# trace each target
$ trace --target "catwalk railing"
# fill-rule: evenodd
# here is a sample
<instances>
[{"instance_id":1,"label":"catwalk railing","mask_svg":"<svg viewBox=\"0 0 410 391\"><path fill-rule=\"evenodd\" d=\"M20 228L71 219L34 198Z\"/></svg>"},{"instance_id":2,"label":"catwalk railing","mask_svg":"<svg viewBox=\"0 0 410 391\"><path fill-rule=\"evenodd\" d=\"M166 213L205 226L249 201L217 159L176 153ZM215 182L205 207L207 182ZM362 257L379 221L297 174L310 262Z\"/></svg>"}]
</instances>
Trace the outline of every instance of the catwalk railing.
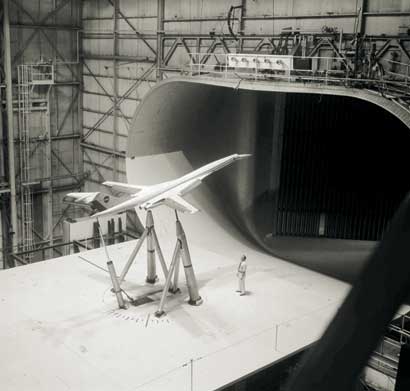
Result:
<instances>
[{"instance_id":1,"label":"catwalk railing","mask_svg":"<svg viewBox=\"0 0 410 391\"><path fill-rule=\"evenodd\" d=\"M359 67L352 65L352 61L343 57L322 57L318 56L310 57L283 55L258 54L206 53L190 53L190 64L184 68L182 72L191 76L216 77L227 79L262 81L277 81L295 83L332 85L349 87L374 89L381 93L394 94L388 98L395 98L410 99L410 63L405 63L389 60L371 63L361 63Z\"/></svg>"}]
</instances>

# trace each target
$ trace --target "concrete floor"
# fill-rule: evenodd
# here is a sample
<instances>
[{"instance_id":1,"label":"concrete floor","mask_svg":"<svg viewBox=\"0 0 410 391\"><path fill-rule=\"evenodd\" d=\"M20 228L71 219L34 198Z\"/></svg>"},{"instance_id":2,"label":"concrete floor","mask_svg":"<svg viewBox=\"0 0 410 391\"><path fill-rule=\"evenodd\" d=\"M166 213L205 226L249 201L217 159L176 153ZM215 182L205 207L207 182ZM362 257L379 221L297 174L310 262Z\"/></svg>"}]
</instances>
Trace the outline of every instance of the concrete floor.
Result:
<instances>
[{"instance_id":1,"label":"concrete floor","mask_svg":"<svg viewBox=\"0 0 410 391\"><path fill-rule=\"evenodd\" d=\"M165 317L156 319L153 315L158 305L159 294L152 294L153 302L124 310L118 310L108 274L74 255L5 271L0 274L0 343L3 360L0 369L0 385L2 390L137 390L191 390L191 380L196 391L217 389L264 367L314 342L329 322L349 289L345 283L273 257L251 243L220 213L207 186L203 185L186 198L201 209L201 213L181 217L189 243L203 304L197 307L187 305L187 288L181 283L182 293L168 298ZM147 184L170 178L192 169L182 153L177 153L127 159L129 179L132 183ZM169 264L175 242L175 224L173 211L161 206L153 211L160 242L166 259ZM146 263L144 246L123 287L128 294L136 296L162 285L164 280L158 266L159 282L153 288L145 284ZM236 292L236 267L242 252L248 255L247 295L240 297ZM119 273L136 242L128 242L111 246L107 249ZM79 254L103 268L106 261L103 248Z\"/></svg>"},{"instance_id":2,"label":"concrete floor","mask_svg":"<svg viewBox=\"0 0 410 391\"><path fill-rule=\"evenodd\" d=\"M194 390L209 390L216 389L271 363L313 342L321 333L347 291L347 285L311 271L253 252L249 254L248 295L240 297L235 293L237 260L213 250L208 250L192 244L190 248L200 290L204 303L198 307L188 306L186 286L181 283L182 293L169 298L166 304L167 315L159 320L153 316L158 304L159 294L151 295L154 302L120 311L110 290L109 274L83 261L75 255L6 271L0 274L0 310L3 315L0 320L0 343L4 360L0 368L0 383L2 390L48 390L53 389L98 390L161 390L190 390L190 360L193 359ZM123 287L128 294L136 296L155 289L145 284L145 256L140 254ZM109 246L109 252L119 271L132 249L135 241ZM105 267L105 255L101 248L80 255L101 266ZM166 258L170 260L173 242L162 243ZM161 277L158 286L165 280Z\"/></svg>"}]
</instances>

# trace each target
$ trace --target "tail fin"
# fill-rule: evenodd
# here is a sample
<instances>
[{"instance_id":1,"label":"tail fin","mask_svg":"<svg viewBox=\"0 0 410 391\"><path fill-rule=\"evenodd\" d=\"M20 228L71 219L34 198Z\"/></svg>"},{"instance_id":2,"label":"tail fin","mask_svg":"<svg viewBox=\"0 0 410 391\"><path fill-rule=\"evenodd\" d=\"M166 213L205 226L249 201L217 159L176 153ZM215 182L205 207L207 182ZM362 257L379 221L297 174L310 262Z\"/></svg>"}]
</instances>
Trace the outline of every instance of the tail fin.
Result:
<instances>
[{"instance_id":1,"label":"tail fin","mask_svg":"<svg viewBox=\"0 0 410 391\"><path fill-rule=\"evenodd\" d=\"M89 208L93 211L103 211L116 205L120 203L124 199L117 197L105 193L99 192L88 193L84 192L77 192L75 193L69 193L63 198L63 202L71 204L78 206L83 206Z\"/></svg>"},{"instance_id":2,"label":"tail fin","mask_svg":"<svg viewBox=\"0 0 410 391\"><path fill-rule=\"evenodd\" d=\"M118 182L106 181L107 182L103 182L103 185L110 188L114 191L127 194L134 194L140 191L144 188L144 186L132 185L125 183Z\"/></svg>"}]
</instances>

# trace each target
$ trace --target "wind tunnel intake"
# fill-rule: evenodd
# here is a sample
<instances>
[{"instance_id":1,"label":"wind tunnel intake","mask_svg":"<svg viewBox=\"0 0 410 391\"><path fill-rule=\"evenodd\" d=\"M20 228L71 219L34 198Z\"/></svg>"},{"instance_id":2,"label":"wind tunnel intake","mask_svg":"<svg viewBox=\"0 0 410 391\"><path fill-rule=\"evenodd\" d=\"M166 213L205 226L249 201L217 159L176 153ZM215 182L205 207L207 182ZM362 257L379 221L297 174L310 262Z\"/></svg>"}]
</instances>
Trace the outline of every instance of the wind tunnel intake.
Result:
<instances>
[{"instance_id":1,"label":"wind tunnel intake","mask_svg":"<svg viewBox=\"0 0 410 391\"><path fill-rule=\"evenodd\" d=\"M180 79L169 80L160 84L145 98L136 111L129 134L128 158L182 151L194 168L233 153L251 153L252 157L218 172L205 180L223 217L235 224L244 237L264 250L280 257L343 280L352 281L358 273L371 250L382 237L392 215L410 187L407 171L410 166L410 133L408 127L390 109L352 94L327 91L300 92L252 87L243 86L234 88L216 83L192 82Z\"/></svg>"}]
</instances>

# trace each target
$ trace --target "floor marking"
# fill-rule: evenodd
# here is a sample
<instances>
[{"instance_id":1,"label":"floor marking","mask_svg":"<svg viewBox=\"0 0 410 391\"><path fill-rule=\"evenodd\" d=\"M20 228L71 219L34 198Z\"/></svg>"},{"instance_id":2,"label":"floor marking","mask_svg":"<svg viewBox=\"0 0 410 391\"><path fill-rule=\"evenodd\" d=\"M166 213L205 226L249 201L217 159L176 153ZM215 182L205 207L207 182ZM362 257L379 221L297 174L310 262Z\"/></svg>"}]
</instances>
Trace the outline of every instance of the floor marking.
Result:
<instances>
[{"instance_id":1,"label":"floor marking","mask_svg":"<svg viewBox=\"0 0 410 391\"><path fill-rule=\"evenodd\" d=\"M160 319L151 318L152 313L142 314L140 316L133 314L124 314L115 312L110 315L116 319L122 320L136 324L137 326L147 328L152 326L169 325L173 322L168 318L166 316Z\"/></svg>"}]
</instances>

